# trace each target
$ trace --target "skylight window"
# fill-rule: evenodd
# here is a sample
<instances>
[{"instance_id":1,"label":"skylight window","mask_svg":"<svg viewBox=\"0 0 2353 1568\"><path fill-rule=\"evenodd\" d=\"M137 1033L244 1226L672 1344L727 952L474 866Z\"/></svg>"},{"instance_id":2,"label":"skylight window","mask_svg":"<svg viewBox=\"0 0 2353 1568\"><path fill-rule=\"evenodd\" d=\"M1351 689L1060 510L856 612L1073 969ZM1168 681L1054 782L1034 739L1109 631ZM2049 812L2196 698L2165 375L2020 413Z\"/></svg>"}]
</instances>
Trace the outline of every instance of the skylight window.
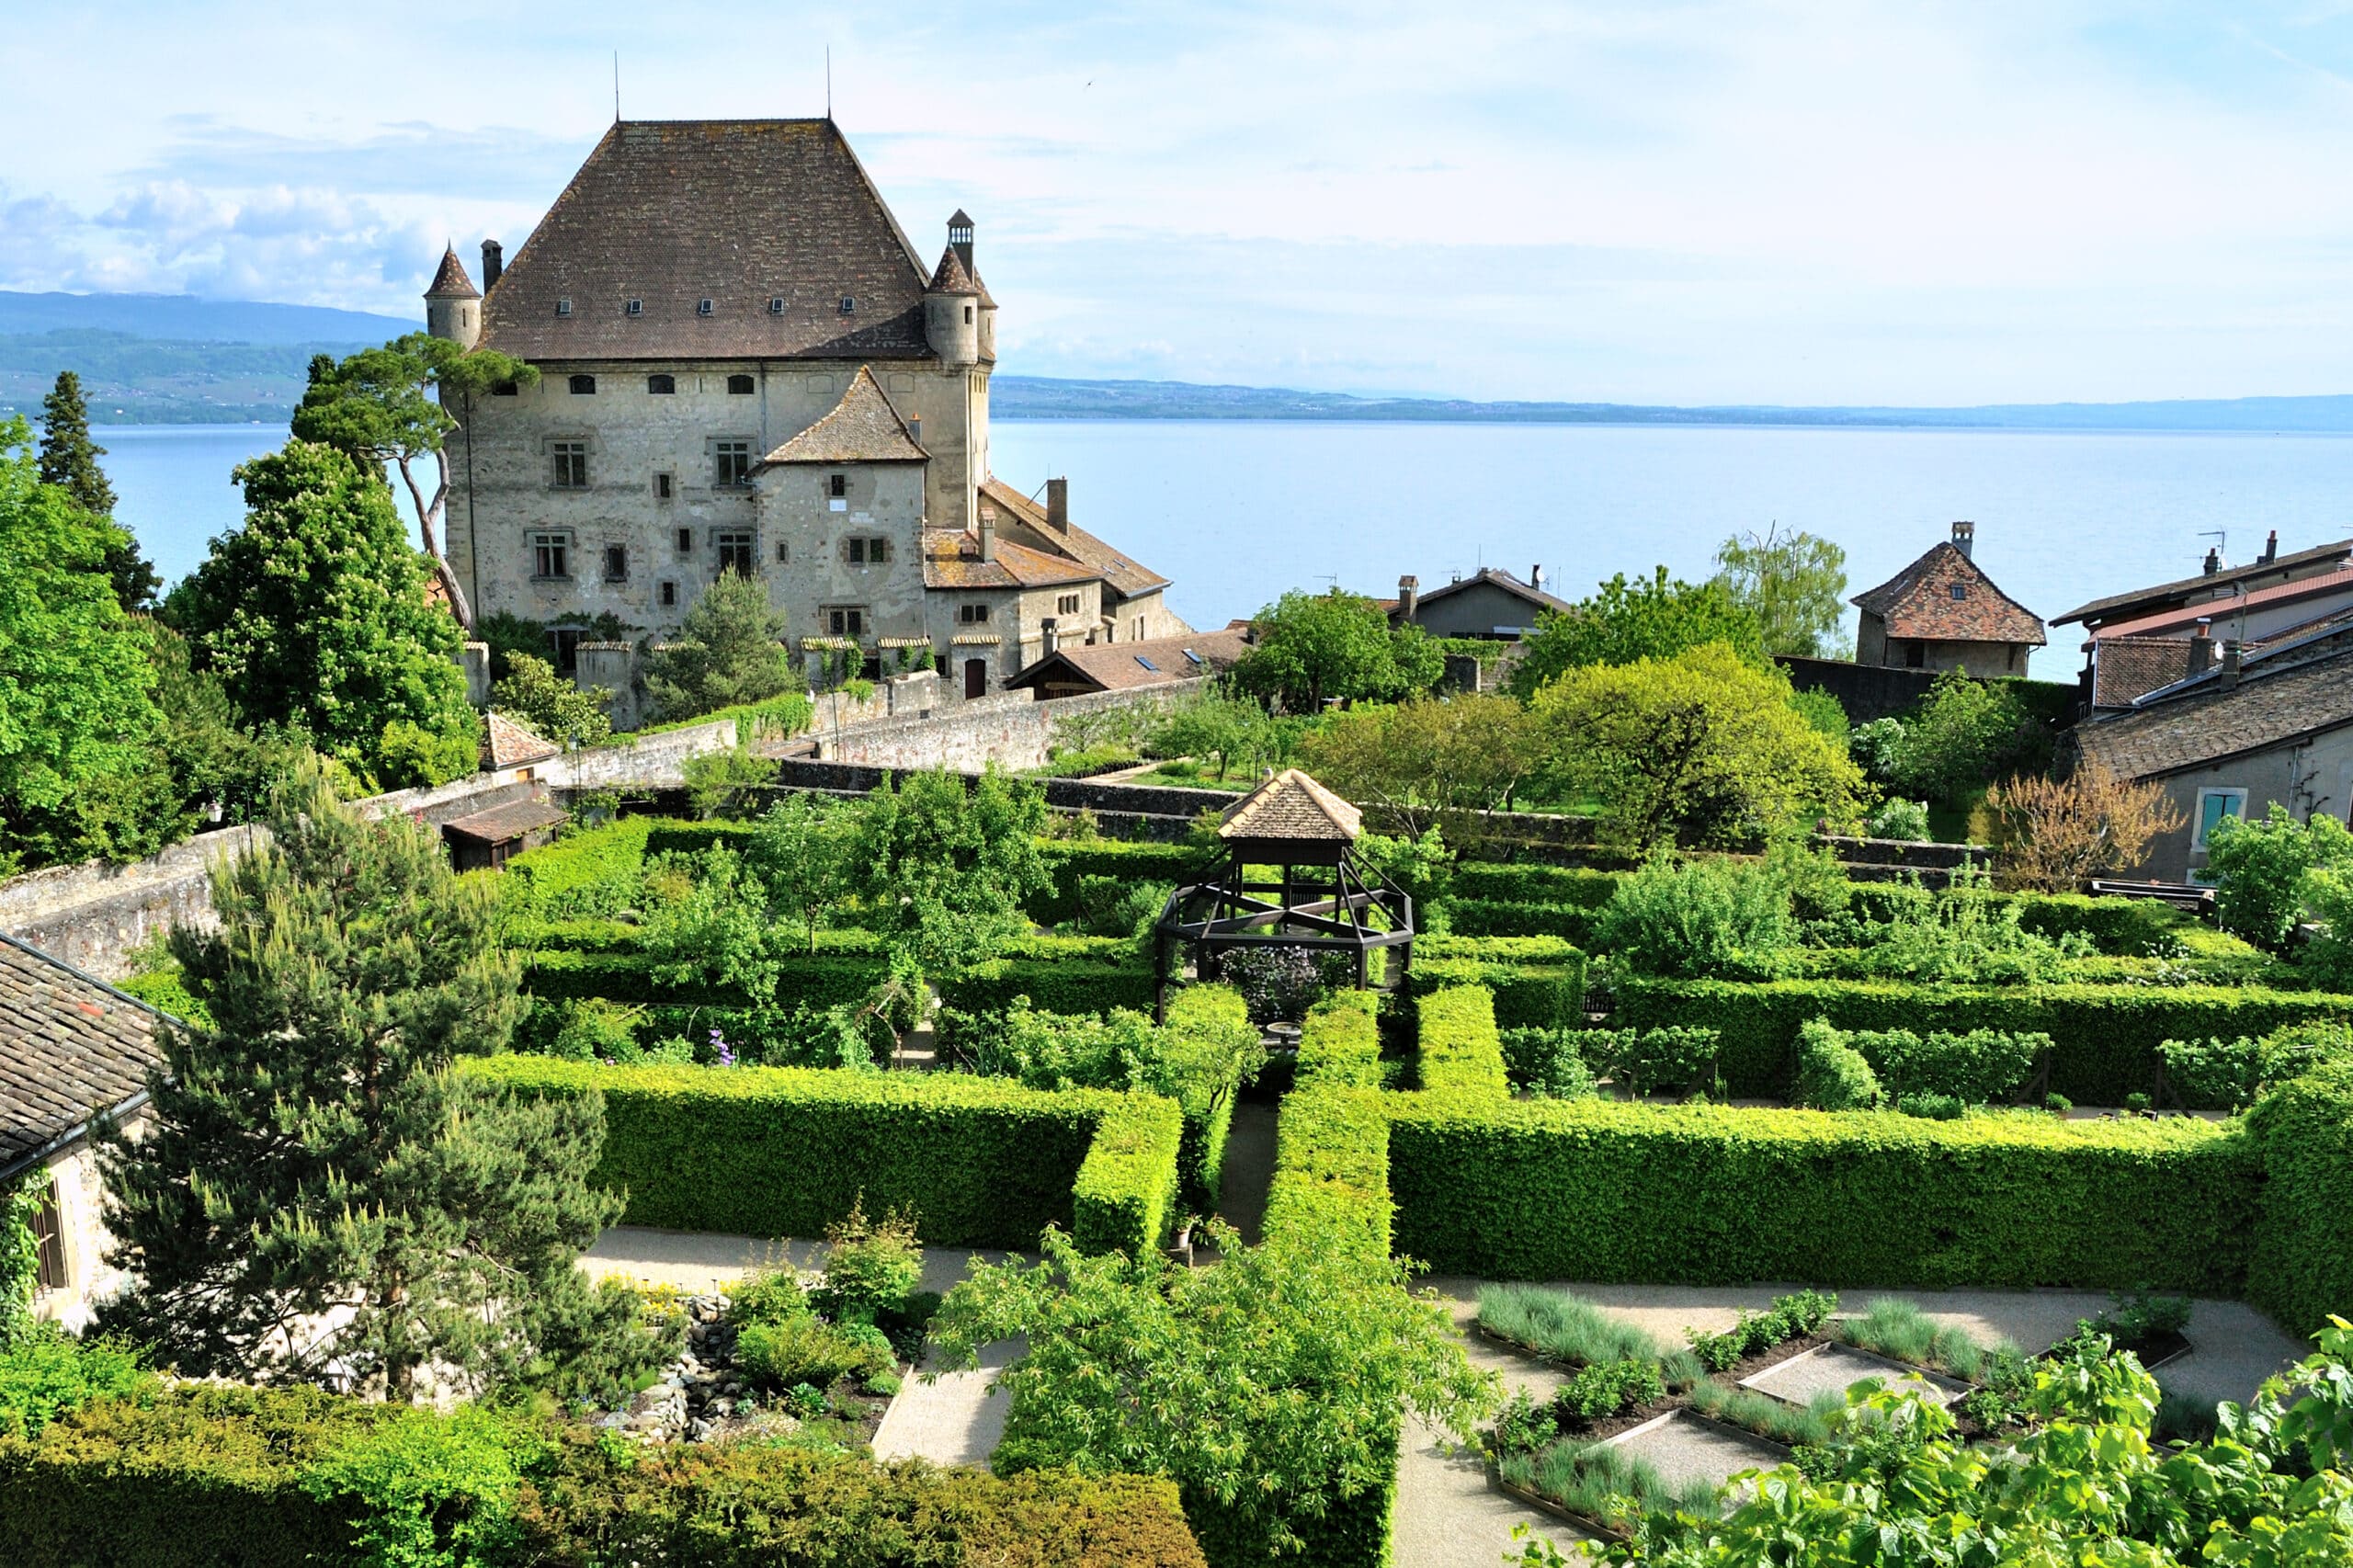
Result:
<instances>
[{"instance_id":1,"label":"skylight window","mask_svg":"<svg viewBox=\"0 0 2353 1568\"><path fill-rule=\"evenodd\" d=\"M712 315L714 312L714 300L708 298L704 298L698 301L697 312L699 316L708 317Z\"/></svg>"},{"instance_id":2,"label":"skylight window","mask_svg":"<svg viewBox=\"0 0 2353 1568\"><path fill-rule=\"evenodd\" d=\"M633 298L627 301L625 306L625 315L631 317L642 316L643 310L642 300Z\"/></svg>"},{"instance_id":3,"label":"skylight window","mask_svg":"<svg viewBox=\"0 0 2353 1568\"><path fill-rule=\"evenodd\" d=\"M1950 597L1956 601L1966 599L1966 586L1963 583L1955 582L1949 585Z\"/></svg>"},{"instance_id":4,"label":"skylight window","mask_svg":"<svg viewBox=\"0 0 2353 1568\"><path fill-rule=\"evenodd\" d=\"M1200 665L1205 662L1192 648L1182 649L1183 656L1192 665Z\"/></svg>"},{"instance_id":5,"label":"skylight window","mask_svg":"<svg viewBox=\"0 0 2353 1568\"><path fill-rule=\"evenodd\" d=\"M1134 658L1136 663L1146 670L1154 673L1162 673L1157 665L1149 658L1138 653Z\"/></svg>"},{"instance_id":6,"label":"skylight window","mask_svg":"<svg viewBox=\"0 0 2353 1568\"><path fill-rule=\"evenodd\" d=\"M839 313L846 315L854 313L856 307L856 302L854 297L848 296L842 296L839 302Z\"/></svg>"},{"instance_id":7,"label":"skylight window","mask_svg":"<svg viewBox=\"0 0 2353 1568\"><path fill-rule=\"evenodd\" d=\"M768 300L767 306L768 314L780 316L784 313L786 302L784 297L772 297Z\"/></svg>"},{"instance_id":8,"label":"skylight window","mask_svg":"<svg viewBox=\"0 0 2353 1568\"><path fill-rule=\"evenodd\" d=\"M573 303L570 298L565 297L557 299L555 305L555 313L561 317L570 316L573 311Z\"/></svg>"}]
</instances>

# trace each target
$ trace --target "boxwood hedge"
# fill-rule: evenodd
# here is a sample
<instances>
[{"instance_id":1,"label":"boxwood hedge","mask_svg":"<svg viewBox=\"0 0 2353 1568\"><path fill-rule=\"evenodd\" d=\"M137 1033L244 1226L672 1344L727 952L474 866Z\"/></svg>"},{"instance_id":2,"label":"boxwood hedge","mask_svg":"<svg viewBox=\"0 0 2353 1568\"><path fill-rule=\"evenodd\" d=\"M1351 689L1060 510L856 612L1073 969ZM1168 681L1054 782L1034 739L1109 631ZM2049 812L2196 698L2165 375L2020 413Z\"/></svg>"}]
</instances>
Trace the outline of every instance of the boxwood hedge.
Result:
<instances>
[{"instance_id":1,"label":"boxwood hedge","mask_svg":"<svg viewBox=\"0 0 2353 1568\"><path fill-rule=\"evenodd\" d=\"M1504 1028L1572 1028L1583 1023L1587 968L1583 955L1561 944L1572 956L1559 962L1539 963L1475 958L1424 957L1417 951L1407 973L1405 990L1416 1000L1447 989L1469 985L1483 985L1492 993L1497 1023Z\"/></svg>"},{"instance_id":2,"label":"boxwood hedge","mask_svg":"<svg viewBox=\"0 0 2353 1568\"><path fill-rule=\"evenodd\" d=\"M1423 996L1417 1006L1417 1065L1421 1089L1434 1093L1461 1093L1489 1100L1505 1099L1510 1091L1492 995L1483 986L1462 986Z\"/></svg>"},{"instance_id":3,"label":"boxwood hedge","mask_svg":"<svg viewBox=\"0 0 2353 1568\"><path fill-rule=\"evenodd\" d=\"M549 1094L602 1094L607 1138L594 1180L626 1193L628 1223L766 1236L817 1236L861 1199L869 1213L911 1209L923 1240L933 1244L1026 1248L1052 1222L1098 1246L1157 1247L1173 1203L1181 1122L1174 1101L1091 1090L1040 1092L999 1080L955 1074L881 1074L791 1068L619 1067L507 1054L468 1062L466 1070L522 1090Z\"/></svg>"},{"instance_id":4,"label":"boxwood hedge","mask_svg":"<svg viewBox=\"0 0 2353 1568\"><path fill-rule=\"evenodd\" d=\"M885 975L888 962L881 952L820 953L814 957L795 956L784 960L774 995L755 998L737 986L697 983L665 984L655 977L650 960L638 952L539 949L527 956L523 988L533 995L551 998L599 998L629 1004L737 1007L772 1005L816 1009L862 1000Z\"/></svg>"},{"instance_id":5,"label":"boxwood hedge","mask_svg":"<svg viewBox=\"0 0 2353 1568\"><path fill-rule=\"evenodd\" d=\"M2268 1176L2261 1194L2246 1294L2296 1335L2323 1327L2329 1313L2347 1314L2353 1306L2353 1062L2330 1062L2274 1090L2250 1110L2245 1121L2248 1133L2261 1149Z\"/></svg>"},{"instance_id":6,"label":"boxwood hedge","mask_svg":"<svg viewBox=\"0 0 2353 1568\"><path fill-rule=\"evenodd\" d=\"M1029 912L1039 923L1050 925L1076 918L1086 912L1081 903L1081 890L1085 878L1111 878L1125 883L1178 882L1205 868L1211 856L1197 845L1096 839L1040 841L1038 850L1051 878L1051 888L1029 901Z\"/></svg>"}]
</instances>

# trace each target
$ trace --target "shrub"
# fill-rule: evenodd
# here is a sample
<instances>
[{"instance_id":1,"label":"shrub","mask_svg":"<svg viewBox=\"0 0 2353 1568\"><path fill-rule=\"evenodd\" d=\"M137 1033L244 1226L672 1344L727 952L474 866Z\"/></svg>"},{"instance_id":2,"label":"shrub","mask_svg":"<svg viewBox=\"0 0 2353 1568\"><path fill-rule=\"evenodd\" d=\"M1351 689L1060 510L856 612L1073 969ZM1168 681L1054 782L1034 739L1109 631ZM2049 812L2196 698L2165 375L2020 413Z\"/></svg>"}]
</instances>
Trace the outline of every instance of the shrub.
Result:
<instances>
[{"instance_id":1,"label":"shrub","mask_svg":"<svg viewBox=\"0 0 2353 1568\"><path fill-rule=\"evenodd\" d=\"M1585 1059L1581 1045L1589 1036L1589 1031L1557 1028L1522 1028L1501 1030L1500 1040L1510 1085L1540 1097L1569 1099L1589 1097L1597 1092L1595 1076Z\"/></svg>"},{"instance_id":2,"label":"shrub","mask_svg":"<svg viewBox=\"0 0 2353 1568\"><path fill-rule=\"evenodd\" d=\"M1974 681L1957 669L1939 674L1917 712L1904 722L1883 757L1888 780L1906 794L1936 800L1954 799L1985 783L2028 756L2039 737L2026 709L2006 685Z\"/></svg>"},{"instance_id":3,"label":"shrub","mask_svg":"<svg viewBox=\"0 0 2353 1568\"><path fill-rule=\"evenodd\" d=\"M838 1320L873 1322L878 1314L898 1311L921 1282L923 1262L912 1212L904 1210L888 1214L879 1221L867 1218L862 1201L854 1201L849 1213L826 1230L828 1248L818 1307Z\"/></svg>"},{"instance_id":4,"label":"shrub","mask_svg":"<svg viewBox=\"0 0 2353 1568\"><path fill-rule=\"evenodd\" d=\"M1598 1075L1606 1076L1625 1092L1639 1096L1667 1091L1710 1091L1718 1078L1719 1037L1713 1029L1670 1026L1645 1029L1586 1030L1581 1045L1586 1062Z\"/></svg>"},{"instance_id":5,"label":"shrub","mask_svg":"<svg viewBox=\"0 0 2353 1568\"><path fill-rule=\"evenodd\" d=\"M2245 1131L2262 1153L2266 1176L2255 1221L2248 1297L2295 1334L2317 1330L2353 1300L2353 1062L2336 1060L2272 1088L2245 1116ZM2115 1281L2119 1287L2183 1283L2153 1278Z\"/></svg>"},{"instance_id":6,"label":"shrub","mask_svg":"<svg viewBox=\"0 0 2353 1568\"><path fill-rule=\"evenodd\" d=\"M2353 860L2353 836L2341 823L2323 812L2302 824L2275 801L2261 822L2227 817L2212 824L2206 872L2218 881L2216 917L2224 929L2275 952L2283 949L2303 912L2306 875L2317 869L2341 867Z\"/></svg>"},{"instance_id":7,"label":"shrub","mask_svg":"<svg viewBox=\"0 0 2353 1568\"><path fill-rule=\"evenodd\" d=\"M0 1350L0 1437L36 1439L56 1416L98 1400L144 1395L159 1386L159 1380L142 1366L140 1357L130 1348L104 1341L78 1342L45 1324L24 1334Z\"/></svg>"},{"instance_id":8,"label":"shrub","mask_svg":"<svg viewBox=\"0 0 2353 1568\"><path fill-rule=\"evenodd\" d=\"M2259 1040L2243 1035L2233 1040L2166 1040L2160 1045L2168 1095L2187 1109L2240 1110L2254 1102L2270 1084L2291 1078L2310 1069L2324 1052L2340 1049L2345 1036L2340 1028L2285 1030Z\"/></svg>"},{"instance_id":9,"label":"shrub","mask_svg":"<svg viewBox=\"0 0 2353 1568\"><path fill-rule=\"evenodd\" d=\"M1495 1019L1493 995L1483 987L1468 986L1438 993L1422 998L1417 1005L1417 1060L1422 1089L1495 1098L1506 1096L1510 1090Z\"/></svg>"},{"instance_id":10,"label":"shrub","mask_svg":"<svg viewBox=\"0 0 2353 1568\"><path fill-rule=\"evenodd\" d=\"M1845 1035L1819 1017L1802 1026L1798 1045L1798 1065L1794 1101L1802 1106L1824 1110L1857 1110L1875 1108L1881 1100L1881 1087L1869 1062Z\"/></svg>"},{"instance_id":11,"label":"shrub","mask_svg":"<svg viewBox=\"0 0 2353 1568\"><path fill-rule=\"evenodd\" d=\"M1031 896L1026 906L1033 920L1049 926L1086 916L1090 909L1084 891L1091 879L1107 879L1121 887L1145 882L1176 883L1199 881L1206 858L1200 849L1182 844L1094 839L1083 841L1051 840L1039 843L1038 854L1051 881L1048 890Z\"/></svg>"},{"instance_id":12,"label":"shrub","mask_svg":"<svg viewBox=\"0 0 2353 1568\"><path fill-rule=\"evenodd\" d=\"M1342 981L1333 971L1336 966L1316 952L1302 949L1264 947L1227 949L1217 956L1219 978L1234 988L1244 998L1254 1024L1302 1020L1313 1005Z\"/></svg>"},{"instance_id":13,"label":"shrub","mask_svg":"<svg viewBox=\"0 0 2353 1568\"><path fill-rule=\"evenodd\" d=\"M1895 1107L1902 1114L1935 1120L1958 1120L1966 1114L1967 1107L1964 1101L1957 1096L1935 1093L1920 1093L1899 1096Z\"/></svg>"},{"instance_id":14,"label":"shrub","mask_svg":"<svg viewBox=\"0 0 2353 1568\"><path fill-rule=\"evenodd\" d=\"M2071 892L2096 877L2126 871L2141 863L2153 838L2179 830L2186 819L2159 783L2121 780L2097 761L2086 760L2063 781L2025 775L1994 786L1984 803L1993 819L1997 878L2003 887Z\"/></svg>"},{"instance_id":15,"label":"shrub","mask_svg":"<svg viewBox=\"0 0 2353 1568\"><path fill-rule=\"evenodd\" d=\"M1865 833L1872 838L1927 843L1932 837L1927 809L1924 801L1896 797L1884 801L1868 819Z\"/></svg>"},{"instance_id":16,"label":"shrub","mask_svg":"<svg viewBox=\"0 0 2353 1568\"><path fill-rule=\"evenodd\" d=\"M1588 1422L1636 1409L1664 1399L1665 1392L1657 1360L1634 1359L1590 1365L1577 1372L1555 1395L1554 1409L1561 1415Z\"/></svg>"},{"instance_id":17,"label":"shrub","mask_svg":"<svg viewBox=\"0 0 2353 1568\"><path fill-rule=\"evenodd\" d=\"M2023 926L2024 911L2017 903L1990 897L1980 877L1973 880L1957 868L1947 889L1931 892L1915 881L1892 887L1884 897L1885 920L1863 926L1859 969L1864 974L1938 983L2057 980L2064 959L2086 945L2081 939L2055 941Z\"/></svg>"},{"instance_id":18,"label":"shrub","mask_svg":"<svg viewBox=\"0 0 2353 1568\"><path fill-rule=\"evenodd\" d=\"M1787 881L1772 868L1753 862L1654 860L1623 881L1596 923L1594 944L1634 973L1677 977L1716 976L1764 977L1775 971L1783 951L1795 940Z\"/></svg>"},{"instance_id":19,"label":"shrub","mask_svg":"<svg viewBox=\"0 0 2353 1568\"><path fill-rule=\"evenodd\" d=\"M1483 984L1493 994L1497 1022L1503 1028L1563 1028L1581 1025L1586 994L1586 963L1582 955L1567 949L1570 956L1559 962L1534 962L1475 958L1422 957L1417 953L1405 979L1407 994L1418 998L1445 989ZM1443 949L1453 943L1431 937L1424 945Z\"/></svg>"},{"instance_id":20,"label":"shrub","mask_svg":"<svg viewBox=\"0 0 2353 1568\"><path fill-rule=\"evenodd\" d=\"M2049 1035L1978 1029L1962 1034L1937 1031L1922 1034L1900 1030L1854 1032L1850 1043L1862 1055L1889 1093L1899 1097L1913 1094L1947 1097L1969 1104L1985 1104L2011 1097L2028 1080L2039 1057L2052 1050Z\"/></svg>"},{"instance_id":21,"label":"shrub","mask_svg":"<svg viewBox=\"0 0 2353 1568\"><path fill-rule=\"evenodd\" d=\"M756 1322L741 1328L736 1339L735 1364L748 1381L763 1389L778 1392L805 1382L825 1389L841 1378L862 1378L892 1369L890 1354L819 1320L812 1314L773 1322Z\"/></svg>"}]
</instances>

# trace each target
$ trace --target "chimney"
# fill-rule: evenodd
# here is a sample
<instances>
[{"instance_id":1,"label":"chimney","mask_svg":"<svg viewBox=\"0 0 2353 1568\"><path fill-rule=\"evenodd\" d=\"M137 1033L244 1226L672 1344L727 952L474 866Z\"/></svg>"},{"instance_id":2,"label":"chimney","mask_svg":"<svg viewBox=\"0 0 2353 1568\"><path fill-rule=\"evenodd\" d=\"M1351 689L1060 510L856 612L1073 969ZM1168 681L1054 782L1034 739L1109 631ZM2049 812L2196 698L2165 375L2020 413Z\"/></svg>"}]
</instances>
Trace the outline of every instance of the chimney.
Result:
<instances>
[{"instance_id":1,"label":"chimney","mask_svg":"<svg viewBox=\"0 0 2353 1568\"><path fill-rule=\"evenodd\" d=\"M2262 558L2263 562L2268 564L2277 559L2278 534L2276 529L2271 529L2268 534Z\"/></svg>"},{"instance_id":2,"label":"chimney","mask_svg":"<svg viewBox=\"0 0 2353 1568\"><path fill-rule=\"evenodd\" d=\"M2211 629L2211 617L2200 617L2197 620L2193 636L2189 644L2186 675L2192 676L2201 675L2211 667L2213 661L2213 645Z\"/></svg>"},{"instance_id":3,"label":"chimney","mask_svg":"<svg viewBox=\"0 0 2353 1568\"><path fill-rule=\"evenodd\" d=\"M995 559L995 514L993 506L982 508L978 526L979 555L983 562L994 562Z\"/></svg>"},{"instance_id":4,"label":"chimney","mask_svg":"<svg viewBox=\"0 0 2353 1568\"><path fill-rule=\"evenodd\" d=\"M2219 680L2220 689L2229 691L2235 688L2240 677L2242 653L2240 645L2235 640L2225 643L2222 651Z\"/></svg>"},{"instance_id":5,"label":"chimney","mask_svg":"<svg viewBox=\"0 0 2353 1568\"><path fill-rule=\"evenodd\" d=\"M2215 574L2220 571L2221 560L2218 548L2210 548L2203 563L2203 574L2210 575Z\"/></svg>"},{"instance_id":6,"label":"chimney","mask_svg":"<svg viewBox=\"0 0 2353 1568\"><path fill-rule=\"evenodd\" d=\"M1966 559L1973 559L1974 522L1966 520L1956 520L1951 525L1951 542Z\"/></svg>"},{"instance_id":7,"label":"chimney","mask_svg":"<svg viewBox=\"0 0 2353 1568\"><path fill-rule=\"evenodd\" d=\"M1532 565L1528 585L1532 589L1541 591L1543 583L1542 569L1540 562Z\"/></svg>"},{"instance_id":8,"label":"chimney","mask_svg":"<svg viewBox=\"0 0 2353 1568\"><path fill-rule=\"evenodd\" d=\"M1059 640L1058 620L1054 618L1045 618L1040 622L1043 656L1051 656L1057 652Z\"/></svg>"},{"instance_id":9,"label":"chimney","mask_svg":"<svg viewBox=\"0 0 2353 1568\"><path fill-rule=\"evenodd\" d=\"M483 280L482 287L485 294L497 282L503 272L503 248L500 243L493 239L484 239L481 248Z\"/></svg>"},{"instance_id":10,"label":"chimney","mask_svg":"<svg viewBox=\"0 0 2353 1568\"><path fill-rule=\"evenodd\" d=\"M1067 479L1063 477L1050 478L1046 485L1047 507L1047 519L1050 526L1056 530L1067 534L1069 528Z\"/></svg>"},{"instance_id":11,"label":"chimney","mask_svg":"<svg viewBox=\"0 0 2353 1568\"><path fill-rule=\"evenodd\" d=\"M1407 574L1400 577L1398 586L1401 619L1410 622L1415 620L1418 608L1418 576Z\"/></svg>"}]
</instances>

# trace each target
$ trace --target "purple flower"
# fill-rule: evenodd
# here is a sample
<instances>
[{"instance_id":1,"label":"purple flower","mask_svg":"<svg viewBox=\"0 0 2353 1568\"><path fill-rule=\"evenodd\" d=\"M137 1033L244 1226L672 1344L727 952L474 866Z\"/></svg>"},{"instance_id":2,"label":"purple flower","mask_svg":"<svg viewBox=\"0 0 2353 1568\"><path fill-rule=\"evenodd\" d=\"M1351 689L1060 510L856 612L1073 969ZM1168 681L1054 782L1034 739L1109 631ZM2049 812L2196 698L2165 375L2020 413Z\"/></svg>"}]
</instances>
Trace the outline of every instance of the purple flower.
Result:
<instances>
[{"instance_id":1,"label":"purple flower","mask_svg":"<svg viewBox=\"0 0 2353 1568\"><path fill-rule=\"evenodd\" d=\"M723 1067L731 1067L736 1064L736 1058L719 1028L714 1027L710 1031L710 1040L715 1052L717 1064Z\"/></svg>"}]
</instances>

